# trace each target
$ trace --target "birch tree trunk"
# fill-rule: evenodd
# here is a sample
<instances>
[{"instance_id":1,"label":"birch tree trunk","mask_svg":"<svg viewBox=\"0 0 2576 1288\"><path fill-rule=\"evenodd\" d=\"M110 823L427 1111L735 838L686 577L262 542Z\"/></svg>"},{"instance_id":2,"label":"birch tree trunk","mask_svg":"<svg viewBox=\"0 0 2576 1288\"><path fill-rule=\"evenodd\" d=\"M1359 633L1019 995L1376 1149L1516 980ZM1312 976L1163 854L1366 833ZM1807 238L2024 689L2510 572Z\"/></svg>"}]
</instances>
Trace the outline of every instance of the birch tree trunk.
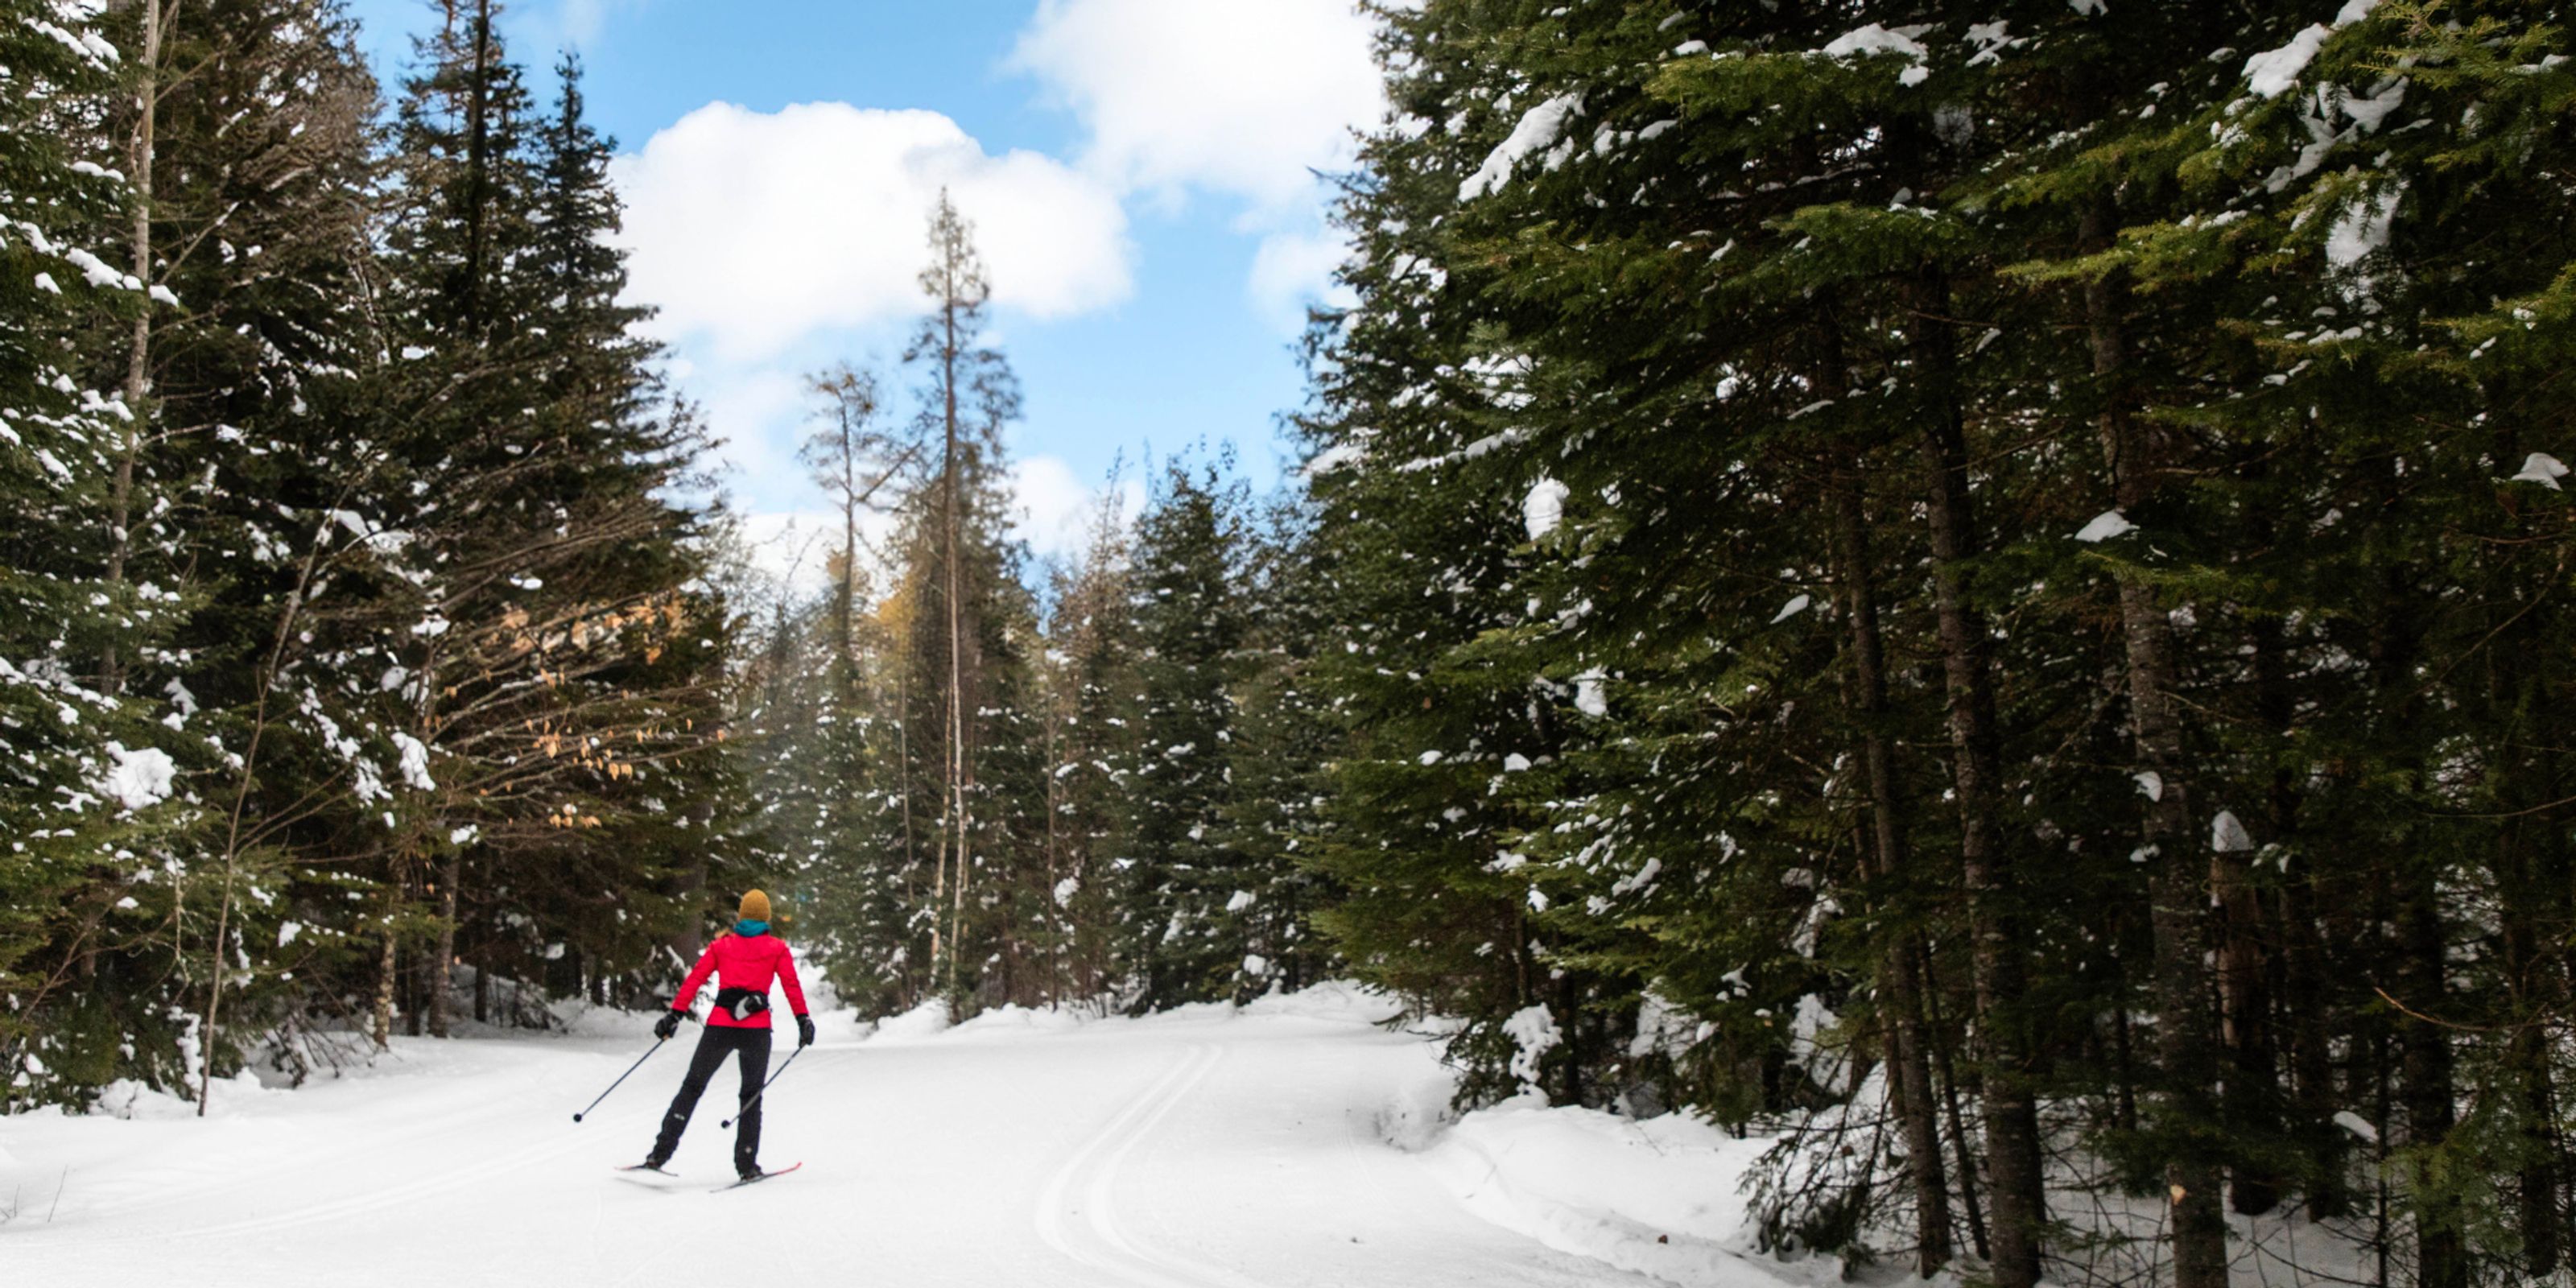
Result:
<instances>
[{"instance_id":1,"label":"birch tree trunk","mask_svg":"<svg viewBox=\"0 0 2576 1288\"><path fill-rule=\"evenodd\" d=\"M372 1011L371 1037L378 1051L389 1050L398 968L398 947L396 931L396 916L399 901L398 882L389 883L379 961L379 971Z\"/></svg>"}]
</instances>

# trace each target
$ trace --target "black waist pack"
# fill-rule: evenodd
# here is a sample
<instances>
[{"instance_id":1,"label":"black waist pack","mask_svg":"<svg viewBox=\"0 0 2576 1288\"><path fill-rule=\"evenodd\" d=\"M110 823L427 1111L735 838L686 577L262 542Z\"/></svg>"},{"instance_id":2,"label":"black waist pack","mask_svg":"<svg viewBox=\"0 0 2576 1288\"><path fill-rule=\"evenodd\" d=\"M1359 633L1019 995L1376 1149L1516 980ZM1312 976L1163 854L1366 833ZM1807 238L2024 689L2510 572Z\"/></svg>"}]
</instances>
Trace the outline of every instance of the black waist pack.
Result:
<instances>
[{"instance_id":1,"label":"black waist pack","mask_svg":"<svg viewBox=\"0 0 2576 1288\"><path fill-rule=\"evenodd\" d=\"M747 1021L771 1009L767 992L737 987L719 988L713 999L715 1007L732 1015L736 1021Z\"/></svg>"}]
</instances>

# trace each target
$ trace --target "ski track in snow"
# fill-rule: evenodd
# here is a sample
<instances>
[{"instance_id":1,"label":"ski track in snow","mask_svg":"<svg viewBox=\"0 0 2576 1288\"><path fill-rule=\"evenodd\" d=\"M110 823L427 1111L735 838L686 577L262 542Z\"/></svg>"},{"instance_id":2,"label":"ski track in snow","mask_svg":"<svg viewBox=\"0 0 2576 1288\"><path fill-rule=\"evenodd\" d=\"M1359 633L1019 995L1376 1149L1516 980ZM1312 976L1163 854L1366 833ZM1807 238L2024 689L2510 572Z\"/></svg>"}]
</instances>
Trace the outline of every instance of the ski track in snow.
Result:
<instances>
[{"instance_id":1,"label":"ski track in snow","mask_svg":"<svg viewBox=\"0 0 2576 1288\"><path fill-rule=\"evenodd\" d=\"M1195 1045L1172 1071L1130 1103L1056 1172L1039 1199L1035 1215L1037 1229L1047 1244L1074 1260L1142 1288L1263 1288L1258 1283L1140 1244L1119 1217L1114 1189L1122 1165L1154 1128L1222 1060L1222 1052L1213 1046ZM1069 1217L1084 1217L1083 1229L1072 1226Z\"/></svg>"},{"instance_id":2,"label":"ski track in snow","mask_svg":"<svg viewBox=\"0 0 2576 1288\"><path fill-rule=\"evenodd\" d=\"M766 1277L893 1287L1026 1285L1071 1288L1651 1288L1659 1282L1560 1252L1476 1216L1421 1159L1382 1139L1389 1109L1440 1074L1434 1043L1377 1028L1366 1005L1261 1004L1083 1025L1026 1013L933 1036L850 1041L845 1019L769 1093L764 1161L805 1169L747 1192L708 1192L729 1174L731 1068L718 1075L673 1165L681 1179L638 1181L610 1169L639 1158L683 1067L689 1037L649 1063L580 1126L568 1119L650 1042L639 1019L631 1036L480 1036L445 1042L403 1039L379 1068L287 1093L218 1085L214 1117L200 1121L161 1101L132 1121L37 1114L0 1120L0 1277L12 1283L183 1281L199 1285L638 1285L722 1281L756 1260ZM1748 1266L1743 1288L1776 1288L1783 1281Z\"/></svg>"}]
</instances>

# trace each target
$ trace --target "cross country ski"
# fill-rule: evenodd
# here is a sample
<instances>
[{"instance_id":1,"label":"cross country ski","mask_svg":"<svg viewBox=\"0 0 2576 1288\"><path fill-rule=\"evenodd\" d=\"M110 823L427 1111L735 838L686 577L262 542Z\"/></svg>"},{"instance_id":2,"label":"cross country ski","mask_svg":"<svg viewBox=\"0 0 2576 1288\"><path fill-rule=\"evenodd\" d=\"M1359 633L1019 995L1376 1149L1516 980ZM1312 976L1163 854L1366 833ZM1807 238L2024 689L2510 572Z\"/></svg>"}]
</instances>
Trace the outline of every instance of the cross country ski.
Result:
<instances>
[{"instance_id":1,"label":"cross country ski","mask_svg":"<svg viewBox=\"0 0 2576 1288\"><path fill-rule=\"evenodd\" d=\"M773 1171L757 1172L744 1176L729 1184L717 1188L710 1193L719 1193L748 1186L799 1170L803 1164L799 1162Z\"/></svg>"}]
</instances>

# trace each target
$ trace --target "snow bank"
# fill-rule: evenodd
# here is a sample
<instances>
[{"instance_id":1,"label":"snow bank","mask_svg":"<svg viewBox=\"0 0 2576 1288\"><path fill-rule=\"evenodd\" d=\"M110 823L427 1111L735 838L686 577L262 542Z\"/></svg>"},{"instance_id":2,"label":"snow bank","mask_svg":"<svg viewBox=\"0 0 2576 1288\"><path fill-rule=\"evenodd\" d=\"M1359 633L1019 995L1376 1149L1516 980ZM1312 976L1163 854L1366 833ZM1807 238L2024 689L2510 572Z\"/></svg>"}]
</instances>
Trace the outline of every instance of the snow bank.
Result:
<instances>
[{"instance_id":1,"label":"snow bank","mask_svg":"<svg viewBox=\"0 0 2576 1288\"><path fill-rule=\"evenodd\" d=\"M1133 1017L1106 1011L1103 1004L1077 1001L1053 1008L1007 1005L985 1010L964 1021L952 1023L943 1002L932 999L901 1015L869 1020L844 1011L838 1022L854 1025L853 1039L912 1043L940 1036L969 1037L997 1035L1058 1033L1100 1025L1190 1025L1252 1017L1308 1019L1360 1025L1380 1025L1401 1013L1402 1003L1386 993L1352 981L1325 981L1295 992L1272 991L1239 1006L1228 1002L1194 1003Z\"/></svg>"},{"instance_id":2,"label":"snow bank","mask_svg":"<svg viewBox=\"0 0 2576 1288\"><path fill-rule=\"evenodd\" d=\"M135 1079L119 1079L106 1084L88 1107L88 1115L128 1120L173 1120L198 1118L198 1105L193 1096L176 1091L157 1090ZM219 1117L238 1107L241 1101L267 1095L284 1094L283 1089L267 1087L255 1071L243 1069L231 1077L213 1080L210 1113Z\"/></svg>"},{"instance_id":3,"label":"snow bank","mask_svg":"<svg viewBox=\"0 0 2576 1288\"><path fill-rule=\"evenodd\" d=\"M662 1015L660 1010L635 1011L589 1003L585 998L556 998L546 1003L546 1010L553 1023L567 1036L637 1042L650 1040L652 1026ZM504 982L496 975L495 984Z\"/></svg>"},{"instance_id":4,"label":"snow bank","mask_svg":"<svg viewBox=\"0 0 2576 1288\"><path fill-rule=\"evenodd\" d=\"M1749 1269L1776 1276L1785 1268L1751 1255L1750 1215L1740 1182L1768 1145L1761 1139L1740 1140L1685 1114L1635 1121L1588 1108L1548 1108L1539 1096L1529 1094L1467 1115L1422 1152L1423 1164L1479 1216L1551 1247L1688 1288L1743 1288ZM1819 1262L1819 1275L1833 1275L1832 1263Z\"/></svg>"},{"instance_id":5,"label":"snow bank","mask_svg":"<svg viewBox=\"0 0 2576 1288\"><path fill-rule=\"evenodd\" d=\"M1375 1117L1378 1137L1403 1152L1417 1154L1433 1148L1458 1118L1451 1106L1458 1086L1455 1073L1443 1069L1399 1088Z\"/></svg>"},{"instance_id":6,"label":"snow bank","mask_svg":"<svg viewBox=\"0 0 2576 1288\"><path fill-rule=\"evenodd\" d=\"M1386 993L1351 980L1324 981L1295 992L1270 992L1247 1003L1239 1009L1247 1016L1284 1016L1374 1025L1389 1021L1402 1011L1401 1002Z\"/></svg>"},{"instance_id":7,"label":"snow bank","mask_svg":"<svg viewBox=\"0 0 2576 1288\"><path fill-rule=\"evenodd\" d=\"M1084 1011L1065 1008L1039 1008L1008 1005L983 1012L954 1027L957 1034L984 1033L1036 1033L1064 1031L1080 1027L1090 1018Z\"/></svg>"},{"instance_id":8,"label":"snow bank","mask_svg":"<svg viewBox=\"0 0 2576 1288\"><path fill-rule=\"evenodd\" d=\"M906 1012L876 1021L869 1038L875 1041L916 1041L935 1036L951 1028L952 1020L945 1000L933 998L925 1001Z\"/></svg>"}]
</instances>

